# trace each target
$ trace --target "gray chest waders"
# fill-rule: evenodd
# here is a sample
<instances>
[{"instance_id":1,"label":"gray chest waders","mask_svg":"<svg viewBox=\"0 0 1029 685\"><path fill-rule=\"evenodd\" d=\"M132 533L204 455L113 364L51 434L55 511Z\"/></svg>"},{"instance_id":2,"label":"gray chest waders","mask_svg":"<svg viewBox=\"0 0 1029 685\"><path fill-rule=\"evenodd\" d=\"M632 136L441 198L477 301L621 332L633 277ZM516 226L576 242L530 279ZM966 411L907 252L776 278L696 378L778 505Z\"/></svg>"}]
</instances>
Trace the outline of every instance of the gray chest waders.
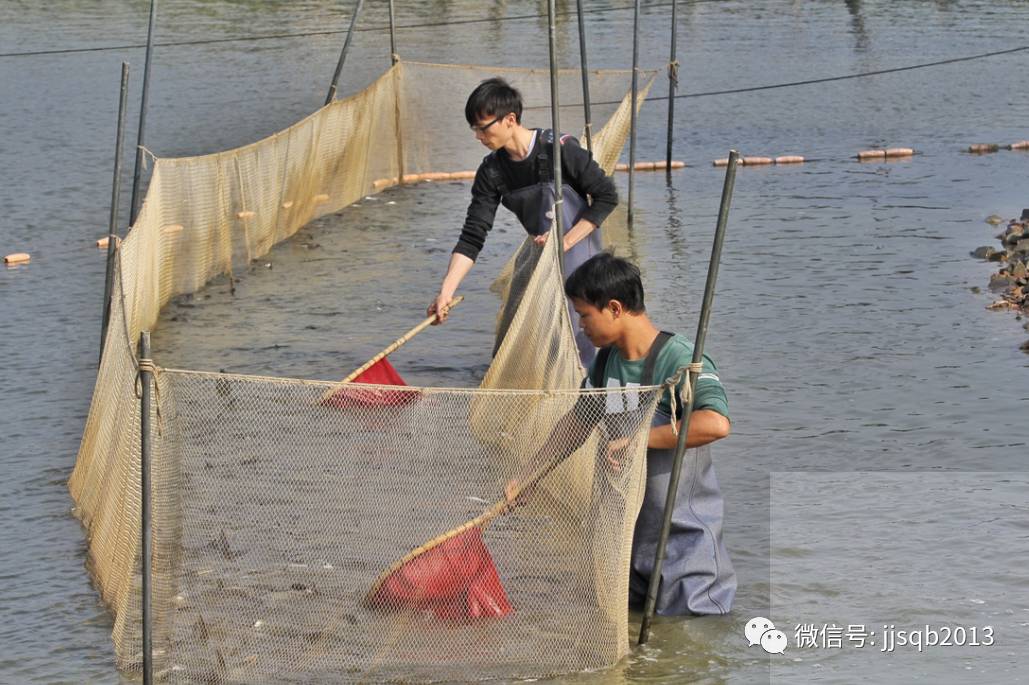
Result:
<instances>
[{"instance_id":1,"label":"gray chest waders","mask_svg":"<svg viewBox=\"0 0 1029 685\"><path fill-rule=\"evenodd\" d=\"M542 130L536 143L540 146L535 161L535 175L540 180L535 184L511 191L507 190L509 184L506 178L495 179L501 190L501 203L516 215L530 237L549 233L553 219L551 213L556 199L551 158L554 139L552 131ZM564 254L563 271L565 278L589 258L603 249L599 227ZM563 200L562 223L564 233L568 232L582 216L589 206L586 200L568 184L562 184ZM587 369L596 355L596 349L579 326L579 318L569 301L567 305L581 362ZM494 351L494 355L501 343L524 293L524 288L512 288L504 310L501 314ZM537 247L533 250L520 250L514 270L519 273L526 260L537 260L542 249Z\"/></svg>"}]
</instances>

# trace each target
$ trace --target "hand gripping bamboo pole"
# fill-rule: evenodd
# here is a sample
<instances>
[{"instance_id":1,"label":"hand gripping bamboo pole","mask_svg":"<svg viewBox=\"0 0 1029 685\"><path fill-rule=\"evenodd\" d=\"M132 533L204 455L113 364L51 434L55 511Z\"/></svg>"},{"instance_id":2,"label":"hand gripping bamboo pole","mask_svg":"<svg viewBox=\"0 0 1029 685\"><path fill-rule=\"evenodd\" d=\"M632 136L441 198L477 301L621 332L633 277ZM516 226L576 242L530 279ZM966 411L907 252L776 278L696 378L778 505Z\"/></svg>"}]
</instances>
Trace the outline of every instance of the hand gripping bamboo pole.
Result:
<instances>
[{"instance_id":1,"label":"hand gripping bamboo pole","mask_svg":"<svg viewBox=\"0 0 1029 685\"><path fill-rule=\"evenodd\" d=\"M433 314L425 319L373 357L367 362L327 390L321 397L321 401L325 401L332 397L342 386L350 382L387 356L405 344L437 320L437 315ZM459 304L465 298L459 294L450 303L448 307L452 308Z\"/></svg>"}]
</instances>

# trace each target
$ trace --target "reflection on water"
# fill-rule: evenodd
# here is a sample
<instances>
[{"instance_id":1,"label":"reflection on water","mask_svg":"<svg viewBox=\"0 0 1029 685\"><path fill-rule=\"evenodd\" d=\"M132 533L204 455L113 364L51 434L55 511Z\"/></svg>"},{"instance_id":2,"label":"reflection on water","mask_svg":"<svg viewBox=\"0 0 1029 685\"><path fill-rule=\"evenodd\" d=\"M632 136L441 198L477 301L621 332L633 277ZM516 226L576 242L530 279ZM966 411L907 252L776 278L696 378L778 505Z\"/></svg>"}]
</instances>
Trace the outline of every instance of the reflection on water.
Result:
<instances>
[{"instance_id":1,"label":"reflection on water","mask_svg":"<svg viewBox=\"0 0 1029 685\"><path fill-rule=\"evenodd\" d=\"M736 611L728 618L658 621L653 644L599 678L610 682L759 680L767 675L767 658L748 651L739 629L746 618L769 611L770 471L1023 471L1026 357L1016 349L1026 335L1012 316L985 311L990 296L970 290L985 284L992 267L966 257L997 232L981 220L990 213L1013 216L1029 203L1023 184L1029 155L1008 153L976 157L957 153L971 142L1025 139L1024 56L1012 55L918 71L797 88L679 101L675 153L693 166L672 175L640 174L636 223L631 233L618 213L607 228L618 249L643 265L649 312L661 326L693 334L723 177L708 164L733 145L748 154L801 154L825 161L793 167L740 169L708 343L728 389L735 431L714 453L726 499L726 537L741 579ZM129 58L138 90L142 50L28 58L0 59L0 134L7 163L0 195L6 212L0 230L4 252L32 251L32 265L0 273L3 364L9 381L0 401L6 439L0 501L0 545L5 551L5 600L0 607L0 681L114 682L109 620L82 566L84 543L65 489L94 382L104 259L90 245L105 232L119 61ZM233 298L224 279L166 309L155 338L157 360L167 365L320 378L339 378L420 319L444 269L468 199L468 185L444 183L390 191L313 224L245 272ZM1018 3L959 2L908 4L863 1L813 4L691 3L679 9L680 92L696 92L857 72L982 52L1006 42L1027 11ZM161 155L193 154L239 145L286 126L319 105L342 39L338 35L299 40L168 48L157 51L148 128L151 148ZM464 291L468 299L445 327L430 329L397 353L394 363L408 382L470 386L487 367L495 302L487 286L521 236L507 217L497 226ZM0 7L1 51L139 42L145 34L147 2L124 4ZM345 26L346 14L338 3L180 2L162 4L161 40ZM546 64L545 21L531 19L400 31L400 53L409 60ZM592 68L626 67L632 12L614 11L589 16ZM479 4L461 1L399 6L404 22L536 14L534 2ZM826 541L867 535L879 519L856 508L848 517L821 517L817 496L794 502ZM383 33L361 32L355 38L343 90L364 85L388 64ZM667 58L668 6L645 7L642 64L660 67ZM657 159L664 151L665 108L657 102L642 114L639 159ZM925 527L921 557L943 560L950 530L966 518L944 510ZM802 578L790 599L813 616L830 613L832 585ZM872 145L908 145L924 153L908 161L859 165L845 159ZM1005 598L1002 609L969 607L964 621L1015 630L1023 609ZM945 603L913 599L887 618L895 622L945 622ZM873 578L838 580L859 597L882 591ZM859 665L874 679L888 679L889 660L869 657ZM576 64L574 22L565 20L564 63ZM998 569L996 595L1014 598L1022 588ZM964 576L980 572L970 557L938 564ZM367 6L369 26L385 24L385 7Z\"/></svg>"}]
</instances>

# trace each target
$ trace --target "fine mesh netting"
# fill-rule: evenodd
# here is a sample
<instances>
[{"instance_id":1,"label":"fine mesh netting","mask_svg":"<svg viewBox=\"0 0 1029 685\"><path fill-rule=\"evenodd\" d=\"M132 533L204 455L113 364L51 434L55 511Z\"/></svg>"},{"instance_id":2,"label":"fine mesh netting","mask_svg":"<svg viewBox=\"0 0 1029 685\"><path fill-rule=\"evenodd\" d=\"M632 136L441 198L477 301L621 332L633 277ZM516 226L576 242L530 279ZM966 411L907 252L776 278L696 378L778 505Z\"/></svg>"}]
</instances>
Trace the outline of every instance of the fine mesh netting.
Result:
<instances>
[{"instance_id":1,"label":"fine mesh netting","mask_svg":"<svg viewBox=\"0 0 1029 685\"><path fill-rule=\"evenodd\" d=\"M523 248L504 295L518 298L494 361L479 390L345 388L331 404L320 401L329 384L160 369L150 412L154 418L154 647L160 677L181 682L243 682L472 679L544 675L612 664L627 651L626 578L632 522L638 510L645 434L658 390L602 391L604 401L583 403L582 374L561 285L558 239L541 248ZM311 220L413 175L475 169L482 149L472 144L459 105L480 79L499 74L523 91L527 106L525 124L544 126L550 89L547 71L399 63L358 94L332 103L282 132L242 148L200 157L156 160L138 220L118 249L110 328L70 488L88 537L87 567L115 620L113 638L119 667L130 672L141 668L140 422L135 342L167 302L257 258ZM523 476L555 425L558 433L545 452L575 452L525 496L525 506L484 526L481 536L512 608L504 617L462 619L421 601L368 605L364 599L379 575L411 550L480 513L498 499L508 478ZM610 172L627 135L630 72L590 72L594 99L622 104L594 110L597 121L609 121L594 137L597 160ZM612 475L597 459L612 437L632 437L622 473ZM562 129L581 131L580 108L562 108ZM562 71L562 92L578 93L579 73ZM558 422L577 405L584 429ZM613 406L627 409L616 427L605 417ZM438 115L444 95L455 112Z\"/></svg>"}]
</instances>

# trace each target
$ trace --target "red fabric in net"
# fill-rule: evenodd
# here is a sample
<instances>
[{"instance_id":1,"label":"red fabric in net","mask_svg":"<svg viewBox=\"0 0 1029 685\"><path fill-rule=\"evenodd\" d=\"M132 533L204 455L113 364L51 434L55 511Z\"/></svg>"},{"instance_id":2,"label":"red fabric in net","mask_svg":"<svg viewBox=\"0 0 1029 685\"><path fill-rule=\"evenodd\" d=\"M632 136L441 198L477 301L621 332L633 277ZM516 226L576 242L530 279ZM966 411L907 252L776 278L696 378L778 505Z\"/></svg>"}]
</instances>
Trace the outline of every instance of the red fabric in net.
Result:
<instances>
[{"instance_id":1,"label":"red fabric in net","mask_svg":"<svg viewBox=\"0 0 1029 685\"><path fill-rule=\"evenodd\" d=\"M456 620L507 616L512 610L492 559L483 541L480 527L475 527L454 537L407 562L389 576L382 584L371 599L372 605L390 608L419 608L433 611L440 618Z\"/></svg>"},{"instance_id":2,"label":"red fabric in net","mask_svg":"<svg viewBox=\"0 0 1029 685\"><path fill-rule=\"evenodd\" d=\"M323 404L342 408L350 406L398 406L410 403L419 397L419 393L414 391L396 391L377 388L364 389L351 387L347 386L337 391L323 401ZM354 379L351 383L381 385L407 386L407 384L385 356Z\"/></svg>"}]
</instances>

